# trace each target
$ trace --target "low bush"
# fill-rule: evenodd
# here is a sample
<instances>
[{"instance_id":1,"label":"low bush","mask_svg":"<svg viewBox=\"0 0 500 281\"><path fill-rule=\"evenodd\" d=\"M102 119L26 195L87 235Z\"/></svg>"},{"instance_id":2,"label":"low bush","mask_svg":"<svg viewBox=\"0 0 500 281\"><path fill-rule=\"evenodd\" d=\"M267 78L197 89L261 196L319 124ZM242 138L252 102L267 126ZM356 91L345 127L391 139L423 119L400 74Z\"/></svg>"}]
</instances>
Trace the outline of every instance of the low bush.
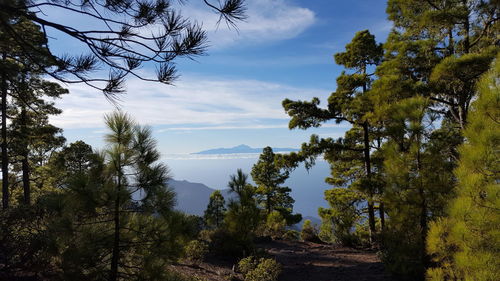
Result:
<instances>
[{"instance_id":1,"label":"low bush","mask_svg":"<svg viewBox=\"0 0 500 281\"><path fill-rule=\"evenodd\" d=\"M300 239L300 233L298 231L294 230L290 230L286 231L282 238L285 240L294 241L296 241Z\"/></svg>"},{"instance_id":2,"label":"low bush","mask_svg":"<svg viewBox=\"0 0 500 281\"><path fill-rule=\"evenodd\" d=\"M245 275L249 272L257 268L259 262L257 258L253 256L248 256L248 257L241 259L238 264L238 270L244 275Z\"/></svg>"},{"instance_id":3,"label":"low bush","mask_svg":"<svg viewBox=\"0 0 500 281\"><path fill-rule=\"evenodd\" d=\"M235 235L230 233L227 229L223 228L212 230L205 230L201 231L198 238L208 244L209 248L209 253L214 255L219 256L234 258L240 258L254 251L254 245L252 240L249 240L249 236L238 237Z\"/></svg>"},{"instance_id":4,"label":"low bush","mask_svg":"<svg viewBox=\"0 0 500 281\"><path fill-rule=\"evenodd\" d=\"M208 252L209 249L207 244L205 242L198 240L192 240L185 246L184 250L186 259L187 259L192 262L199 262L203 260Z\"/></svg>"},{"instance_id":5,"label":"low bush","mask_svg":"<svg viewBox=\"0 0 500 281\"><path fill-rule=\"evenodd\" d=\"M274 239L282 238L282 237L285 232L286 225L286 221L284 217L277 211L272 211L267 217L265 225L264 235L272 237Z\"/></svg>"},{"instance_id":6,"label":"low bush","mask_svg":"<svg viewBox=\"0 0 500 281\"><path fill-rule=\"evenodd\" d=\"M244 281L277 281L282 269L281 265L275 260L270 258L262 258L258 259L253 256L251 256L241 260L238 265L239 270L243 273L244 277Z\"/></svg>"},{"instance_id":7,"label":"low bush","mask_svg":"<svg viewBox=\"0 0 500 281\"><path fill-rule=\"evenodd\" d=\"M314 242L319 241L318 234L316 233L318 233L316 229L312 224L310 220L305 220L302 228L300 236L303 241L310 241Z\"/></svg>"},{"instance_id":8,"label":"low bush","mask_svg":"<svg viewBox=\"0 0 500 281\"><path fill-rule=\"evenodd\" d=\"M328 220L323 220L322 225L321 223L320 230L318 236L321 241L325 243L335 243L336 241L334 234L333 228L333 224Z\"/></svg>"}]
</instances>

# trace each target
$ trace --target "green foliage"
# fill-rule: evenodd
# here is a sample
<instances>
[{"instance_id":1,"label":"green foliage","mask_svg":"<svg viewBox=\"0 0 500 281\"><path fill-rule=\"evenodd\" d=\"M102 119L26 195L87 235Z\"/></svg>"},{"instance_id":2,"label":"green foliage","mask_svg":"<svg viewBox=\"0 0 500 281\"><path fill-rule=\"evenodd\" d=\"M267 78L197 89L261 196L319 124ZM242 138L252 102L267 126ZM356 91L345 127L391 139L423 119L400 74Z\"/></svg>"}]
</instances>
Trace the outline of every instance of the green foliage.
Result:
<instances>
[{"instance_id":1,"label":"green foliage","mask_svg":"<svg viewBox=\"0 0 500 281\"><path fill-rule=\"evenodd\" d=\"M204 230L200 232L199 239L207 243L209 247L209 251L210 255L213 255L228 258L234 259L242 257L249 253L254 251L253 236L247 235L243 236L239 236L234 233L228 231L228 229L224 227L220 228L211 230Z\"/></svg>"},{"instance_id":2,"label":"green foliage","mask_svg":"<svg viewBox=\"0 0 500 281\"><path fill-rule=\"evenodd\" d=\"M283 234L282 239L292 241L298 241L300 238L300 232L299 232L295 230L288 230Z\"/></svg>"},{"instance_id":3,"label":"green foliage","mask_svg":"<svg viewBox=\"0 0 500 281\"><path fill-rule=\"evenodd\" d=\"M252 255L241 260L238 264L238 269L243 273L245 281L277 281L280 274L282 270L281 265L273 259L267 258L262 258L258 259Z\"/></svg>"},{"instance_id":4,"label":"green foliage","mask_svg":"<svg viewBox=\"0 0 500 281\"><path fill-rule=\"evenodd\" d=\"M243 204L235 202L231 202L228 207L228 210L224 220L225 228L230 237L226 237L226 242L236 244L234 248L234 253L239 255L252 249L253 247L253 240L258 226L261 222L261 210L255 205L247 204ZM232 248L228 246L227 248Z\"/></svg>"},{"instance_id":5,"label":"green foliage","mask_svg":"<svg viewBox=\"0 0 500 281\"><path fill-rule=\"evenodd\" d=\"M363 30L356 33L352 41L345 46L346 52L334 54L336 64L343 65L348 68L361 69L365 69L369 65L377 65L380 61L383 53L382 44L377 44L373 35L367 30Z\"/></svg>"},{"instance_id":6,"label":"green foliage","mask_svg":"<svg viewBox=\"0 0 500 281\"><path fill-rule=\"evenodd\" d=\"M258 202L266 211L266 215L270 215L274 211L279 211L286 220L288 226L299 222L301 219L301 215L292 215L294 199L288 194L291 192L291 188L281 186L289 177L289 171L282 171L282 169L277 163L278 160L271 147L265 147L257 162L253 167L251 173L253 179L257 185L256 193Z\"/></svg>"},{"instance_id":7,"label":"green foliage","mask_svg":"<svg viewBox=\"0 0 500 281\"><path fill-rule=\"evenodd\" d=\"M330 208L319 208L318 212L323 222L320 231L319 238L326 242L334 242L349 245L353 245L353 236L352 231L356 223L360 220L361 216L359 209L359 205L363 197L358 192L345 188L336 188L325 191L325 198L329 204Z\"/></svg>"},{"instance_id":8,"label":"green foliage","mask_svg":"<svg viewBox=\"0 0 500 281\"><path fill-rule=\"evenodd\" d=\"M318 241L317 230L310 220L305 220L302 227L300 234L301 239L304 241L310 241L314 242Z\"/></svg>"},{"instance_id":9,"label":"green foliage","mask_svg":"<svg viewBox=\"0 0 500 281\"><path fill-rule=\"evenodd\" d=\"M60 189L40 196L31 210L16 209L20 216L25 216L25 220L5 221L12 226L7 236L2 233L0 237L6 237L14 234L18 242L29 238L19 230L29 226L30 240L17 245L9 238L1 249L10 249L14 246L31 255L22 262L28 267L33 260L33 269L46 261L51 264L38 272L51 274L51 280L109 280L115 273L126 274L139 280L169 280L170 275L164 267L171 261L179 257L183 249L183 243L189 241L196 232L192 226L194 222L192 218L172 210L175 200L175 194L164 184L169 175L166 166L157 163L159 156L149 130L135 125L128 115L121 113L116 113L107 117L107 123L112 131L107 135L108 147L102 154L93 154L88 146L82 143L66 148L77 153L57 156L49 167L57 173L64 174L60 179ZM140 190L143 196L133 198L133 194ZM13 252L9 259L18 259L19 255ZM25 268L24 272L31 272L29 268L21 266L16 269Z\"/></svg>"},{"instance_id":10,"label":"green foliage","mask_svg":"<svg viewBox=\"0 0 500 281\"><path fill-rule=\"evenodd\" d=\"M306 129L312 127L318 127L331 120L337 123L346 122L352 127L343 138L334 139L330 138L322 139L315 135L311 136L310 142L303 144L300 152L282 156L285 167L296 168L299 162L305 162L308 169L315 163L315 159L322 154L331 166L331 175L325 181L337 188L351 188L360 192L367 204L367 214L370 225L371 235L376 234L375 223L374 203L376 199L380 200L383 184L381 180L381 160L374 156L380 147L380 127L376 122L372 123L370 119L373 103L368 94L373 80L371 72L375 66L381 62L383 53L381 44L376 43L375 38L368 30L357 32L351 42L347 44L345 52L338 53L334 56L337 63L343 65L348 69L352 69L353 73L343 72L337 79L337 90L330 95L326 109L319 107L320 101L316 97L310 102L285 100L282 105L291 118L289 125L291 129L295 128ZM381 211L382 217L385 212Z\"/></svg>"},{"instance_id":11,"label":"green foliage","mask_svg":"<svg viewBox=\"0 0 500 281\"><path fill-rule=\"evenodd\" d=\"M210 252L214 254L232 257L240 257L247 253L251 252L254 248L253 241L257 228L262 220L261 211L257 206L255 198L255 187L247 183L247 176L239 168L236 174L230 176L230 180L228 184L232 192L236 193L238 200L230 201L226 212L222 226L214 230L205 230L200 233L200 238L209 243Z\"/></svg>"},{"instance_id":12,"label":"green foliage","mask_svg":"<svg viewBox=\"0 0 500 281\"><path fill-rule=\"evenodd\" d=\"M91 168L93 160L95 159L95 155L93 151L91 146L82 141L77 141L65 147L60 151L55 154L51 160L54 169L64 170L70 176L76 174L80 174L85 172Z\"/></svg>"},{"instance_id":13,"label":"green foliage","mask_svg":"<svg viewBox=\"0 0 500 281\"><path fill-rule=\"evenodd\" d=\"M231 201L228 205L228 210L224 219L224 222L229 232L239 237L244 240L251 240L257 227L261 221L261 213L254 196L255 196L255 187L249 185L246 181L247 176L239 170L238 171L237 175L233 175L230 182L228 184L232 191L237 193L239 201Z\"/></svg>"},{"instance_id":14,"label":"green foliage","mask_svg":"<svg viewBox=\"0 0 500 281\"><path fill-rule=\"evenodd\" d=\"M225 205L225 200L220 191L216 190L210 196L209 203L206 210L205 209L204 218L205 224L210 227L214 227L217 228L221 226L224 218L224 214L226 210Z\"/></svg>"},{"instance_id":15,"label":"green foliage","mask_svg":"<svg viewBox=\"0 0 500 281\"><path fill-rule=\"evenodd\" d=\"M356 223L355 229L352 235L352 240L351 244L360 247L367 247L371 246L370 236L370 232L368 222L367 220L364 221L357 224ZM380 224L380 219L377 219L376 223L378 227Z\"/></svg>"},{"instance_id":16,"label":"green foliage","mask_svg":"<svg viewBox=\"0 0 500 281\"><path fill-rule=\"evenodd\" d=\"M209 249L208 245L204 242L199 240L191 240L184 248L184 254L186 258L190 261L195 263L199 262L203 260L207 254Z\"/></svg>"},{"instance_id":17,"label":"green foliage","mask_svg":"<svg viewBox=\"0 0 500 281\"><path fill-rule=\"evenodd\" d=\"M280 238L284 235L286 227L286 221L284 217L282 216L280 212L276 211L272 211L267 217L265 224L264 236L265 235L270 236L274 239Z\"/></svg>"},{"instance_id":18,"label":"green foliage","mask_svg":"<svg viewBox=\"0 0 500 281\"><path fill-rule=\"evenodd\" d=\"M500 276L500 265L498 256L500 241L498 229L500 218L498 211L500 204L498 195L499 185L496 173L500 168L498 161L500 148L500 132L498 128L500 117L500 87L498 79L500 72L500 55L489 72L485 74L478 85L479 97L473 104L473 108L469 116L470 120L464 133L467 142L460 147L461 161L455 172L459 182L457 189L457 197L449 204L448 217L434 222L431 226L427 243L427 248L437 266L426 271L429 279L434 280L454 279L459 280L498 280Z\"/></svg>"},{"instance_id":19,"label":"green foliage","mask_svg":"<svg viewBox=\"0 0 500 281\"><path fill-rule=\"evenodd\" d=\"M453 195L454 178L452 172L454 165L453 161L450 157L450 141L443 142L439 130L429 131L434 121L433 113L427 111L428 100L422 97L403 99L397 104L393 106L392 122L388 128L391 138L384 146L384 153L385 157L384 166L387 184L384 195L384 201L387 205L387 212L390 218L383 239L383 259L388 269L402 279L422 278L429 260L424 247L430 221L443 215L443 207ZM442 130L449 130L444 122Z\"/></svg>"},{"instance_id":20,"label":"green foliage","mask_svg":"<svg viewBox=\"0 0 500 281\"><path fill-rule=\"evenodd\" d=\"M2 269L0 275L1 279L9 280L9 276L13 276L18 272L36 272L41 276L48 276L58 270L52 261L50 240L51 240L51 233L47 230L46 226L50 216L47 210L38 205L31 207L24 205L19 205L4 211L0 215L0 253L0 264L2 264Z\"/></svg>"},{"instance_id":21,"label":"green foliage","mask_svg":"<svg viewBox=\"0 0 500 281\"><path fill-rule=\"evenodd\" d=\"M244 276L257 267L259 263L259 261L256 257L252 256L249 256L242 259L238 262L238 269Z\"/></svg>"},{"instance_id":22,"label":"green foliage","mask_svg":"<svg viewBox=\"0 0 500 281\"><path fill-rule=\"evenodd\" d=\"M329 243L334 243L336 240L333 234L334 229L333 226L332 222L329 220L323 220L319 230L318 237L322 242Z\"/></svg>"}]
</instances>

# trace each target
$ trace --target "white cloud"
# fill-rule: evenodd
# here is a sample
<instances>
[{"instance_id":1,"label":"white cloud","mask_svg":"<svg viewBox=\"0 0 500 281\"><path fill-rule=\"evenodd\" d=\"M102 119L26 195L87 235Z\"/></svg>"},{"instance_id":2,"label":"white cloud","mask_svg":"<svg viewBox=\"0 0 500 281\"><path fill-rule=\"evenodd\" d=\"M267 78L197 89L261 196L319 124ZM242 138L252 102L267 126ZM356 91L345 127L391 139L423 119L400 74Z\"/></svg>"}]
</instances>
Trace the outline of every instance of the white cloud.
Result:
<instances>
[{"instance_id":1,"label":"white cloud","mask_svg":"<svg viewBox=\"0 0 500 281\"><path fill-rule=\"evenodd\" d=\"M237 32L233 29L228 29L223 21L218 27L219 16L205 6L192 4L187 6L182 9L184 15L198 20L203 23L204 30L207 30L211 47L219 48L242 43L257 43L277 41L293 38L300 34L314 23L316 19L315 14L312 10L305 8L296 6L285 0L252 0L247 2L247 14L248 18L243 22L237 22Z\"/></svg>"},{"instance_id":2,"label":"white cloud","mask_svg":"<svg viewBox=\"0 0 500 281\"><path fill-rule=\"evenodd\" d=\"M207 77L185 76L174 86L169 86L157 83L146 82L135 79L128 80L128 93L121 98L120 106L123 110L128 112L142 124L170 126L171 130L198 130L252 128L285 128L289 118L285 113L281 105L282 100L286 98L295 99L310 99L318 95L324 101L329 94L329 90L300 88L285 85L254 80L226 80ZM68 85L70 94L57 101L55 105L63 109L63 114L54 117L50 120L56 125L65 129L78 128L103 128L103 114L111 111L115 108L100 92L80 84Z\"/></svg>"}]
</instances>

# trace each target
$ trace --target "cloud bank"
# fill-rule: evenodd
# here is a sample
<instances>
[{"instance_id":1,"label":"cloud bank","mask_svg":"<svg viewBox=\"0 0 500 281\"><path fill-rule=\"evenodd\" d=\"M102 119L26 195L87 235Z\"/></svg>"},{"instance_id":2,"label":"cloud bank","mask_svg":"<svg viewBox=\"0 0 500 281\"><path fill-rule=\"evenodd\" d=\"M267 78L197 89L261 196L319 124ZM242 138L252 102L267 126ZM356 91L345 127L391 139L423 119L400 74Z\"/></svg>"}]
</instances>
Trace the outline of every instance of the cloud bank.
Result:
<instances>
[{"instance_id":1,"label":"cloud bank","mask_svg":"<svg viewBox=\"0 0 500 281\"><path fill-rule=\"evenodd\" d=\"M174 86L170 86L133 79L127 80L128 94L121 97L120 108L128 112L142 124L157 125L163 125L169 128L163 130L199 130L251 128L258 129L286 127L289 120L281 105L282 100L286 98L295 99L309 99L316 96L325 101L329 94L329 90L319 89L298 88L286 85L255 80L231 79L192 76L186 75ZM114 110L115 106L106 100L102 93L82 85L67 85L71 93L56 102L56 106L63 109L63 114L50 118L54 125L67 129L84 128L103 128L103 114Z\"/></svg>"},{"instance_id":2,"label":"cloud bank","mask_svg":"<svg viewBox=\"0 0 500 281\"><path fill-rule=\"evenodd\" d=\"M272 42L294 38L311 26L316 20L315 13L309 9L293 5L290 1L280 0L252 0L247 2L247 14L248 18L245 21L237 23L237 32L232 28L226 28L224 21L218 25L219 16L215 13L207 8L204 4L195 4L191 2L186 6L182 8L183 14L202 23L204 28L207 32L211 47L218 48L222 48L242 43L245 44L255 44L265 42Z\"/></svg>"}]
</instances>

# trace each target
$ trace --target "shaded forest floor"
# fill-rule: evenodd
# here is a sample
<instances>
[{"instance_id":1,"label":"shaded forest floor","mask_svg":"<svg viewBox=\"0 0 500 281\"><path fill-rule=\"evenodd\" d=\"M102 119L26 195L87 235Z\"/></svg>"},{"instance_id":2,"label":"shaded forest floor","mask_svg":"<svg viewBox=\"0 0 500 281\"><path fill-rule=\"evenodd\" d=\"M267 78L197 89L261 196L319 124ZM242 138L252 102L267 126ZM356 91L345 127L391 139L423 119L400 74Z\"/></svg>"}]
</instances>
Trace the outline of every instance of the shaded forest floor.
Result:
<instances>
[{"instance_id":1,"label":"shaded forest floor","mask_svg":"<svg viewBox=\"0 0 500 281\"><path fill-rule=\"evenodd\" d=\"M265 249L270 255L283 265L283 272L278 280L287 281L345 281L352 280L389 281L393 280L384 272L384 268L382 264L374 251L356 249L334 245L319 244L310 242L288 241L274 241L270 242L258 244L258 247ZM233 263L227 261L208 259L208 261L199 264L195 266L181 263L173 266L173 269L187 276L196 277L200 280L220 281L233 280L242 280L242 276L232 271Z\"/></svg>"}]
</instances>

